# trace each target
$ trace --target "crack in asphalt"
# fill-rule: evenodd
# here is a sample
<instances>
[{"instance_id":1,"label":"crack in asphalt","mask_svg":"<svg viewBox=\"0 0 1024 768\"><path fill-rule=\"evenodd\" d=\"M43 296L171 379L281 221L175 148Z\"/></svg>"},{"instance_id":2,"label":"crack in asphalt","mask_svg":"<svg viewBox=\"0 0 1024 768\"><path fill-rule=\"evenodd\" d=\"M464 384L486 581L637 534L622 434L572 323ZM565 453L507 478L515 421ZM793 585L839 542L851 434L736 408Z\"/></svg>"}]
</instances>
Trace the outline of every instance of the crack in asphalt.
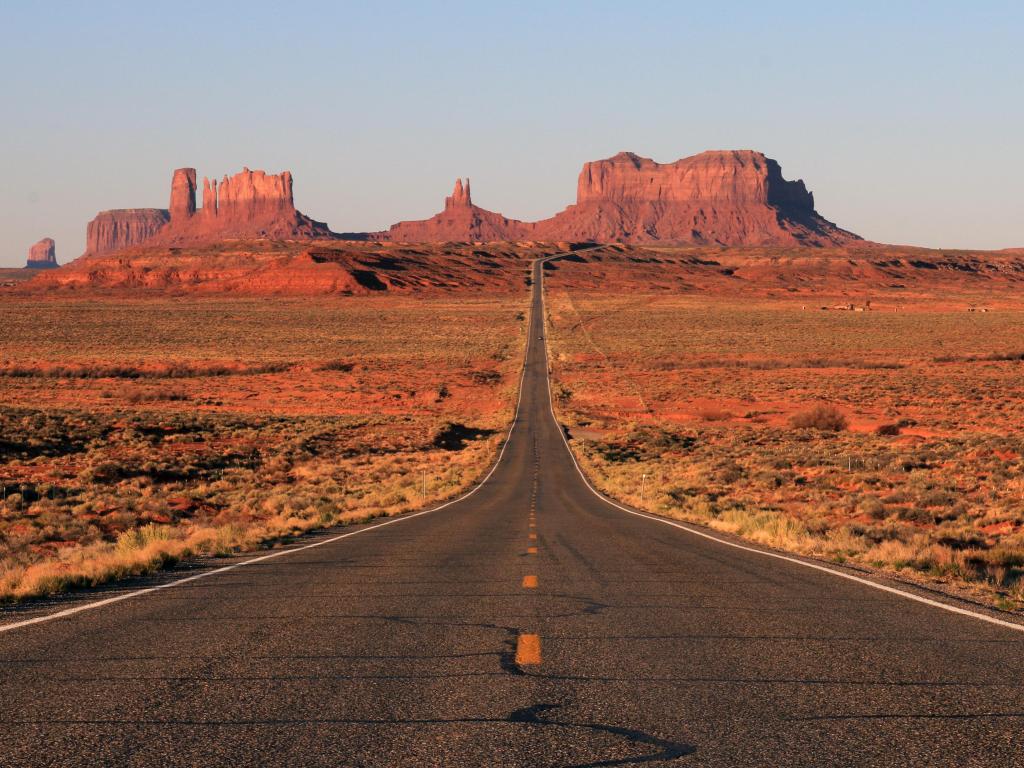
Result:
<instances>
[{"instance_id":1,"label":"crack in asphalt","mask_svg":"<svg viewBox=\"0 0 1024 768\"><path fill-rule=\"evenodd\" d=\"M691 745L667 740L639 730L598 723L575 723L550 720L543 717L543 713L562 708L561 704L539 703L512 712L508 718L509 722L551 727L574 728L595 731L623 737L634 744L643 744L655 747L660 751L646 755L572 764L572 768L593 768L644 763L655 761L669 761L692 754L697 750Z\"/></svg>"},{"instance_id":2,"label":"crack in asphalt","mask_svg":"<svg viewBox=\"0 0 1024 768\"><path fill-rule=\"evenodd\" d=\"M163 719L56 719L34 720L30 719L0 720L1 725L21 725L162 726L274 726L326 724L331 725L441 725L505 724L534 726L557 729L571 729L595 732L623 738L632 745L653 747L656 751L645 754L600 760L571 763L563 768L600 768L675 760L696 753L696 746L663 738L640 730L595 722L569 722L554 720L544 716L549 711L561 709L563 704L539 703L514 710L504 718L494 717L382 719L345 718L229 720Z\"/></svg>"}]
</instances>

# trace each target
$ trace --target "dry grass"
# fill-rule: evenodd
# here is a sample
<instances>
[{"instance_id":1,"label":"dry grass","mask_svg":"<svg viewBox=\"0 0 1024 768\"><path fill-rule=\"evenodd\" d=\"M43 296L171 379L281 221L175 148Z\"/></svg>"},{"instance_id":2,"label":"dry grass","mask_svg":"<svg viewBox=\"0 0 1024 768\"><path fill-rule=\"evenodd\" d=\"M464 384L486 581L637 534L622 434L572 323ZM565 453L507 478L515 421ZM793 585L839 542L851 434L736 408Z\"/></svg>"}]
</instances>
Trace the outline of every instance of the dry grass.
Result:
<instances>
[{"instance_id":1,"label":"dry grass","mask_svg":"<svg viewBox=\"0 0 1024 768\"><path fill-rule=\"evenodd\" d=\"M862 563L921 581L953 583L1008 609L1024 607L1024 377L1017 354L1024 331L1024 312L1009 307L1010 297L1000 295L1001 311L980 314L946 310L950 297L936 307L923 303L906 313L804 311L795 302L735 301L727 297L621 291L615 296L587 287L590 276L576 280L590 265L565 265L546 280L556 407L569 428L585 428L586 440L572 440L582 465L602 490L633 505L733 533L767 545L832 560ZM667 283L672 265L658 264Z\"/></svg>"},{"instance_id":2,"label":"dry grass","mask_svg":"<svg viewBox=\"0 0 1024 768\"><path fill-rule=\"evenodd\" d=\"M790 424L796 429L814 429L825 431L839 432L845 430L848 426L848 419L839 409L829 405L819 404L808 409L799 411L790 417Z\"/></svg>"},{"instance_id":3,"label":"dry grass","mask_svg":"<svg viewBox=\"0 0 1024 768\"><path fill-rule=\"evenodd\" d=\"M22 599L146 572L194 555L220 555L261 547L308 530L404 512L450 497L468 488L494 457L512 412L525 333L525 294L514 296L413 299L367 298L292 300L5 301L0 307L3 360L0 371L0 600Z\"/></svg>"}]
</instances>

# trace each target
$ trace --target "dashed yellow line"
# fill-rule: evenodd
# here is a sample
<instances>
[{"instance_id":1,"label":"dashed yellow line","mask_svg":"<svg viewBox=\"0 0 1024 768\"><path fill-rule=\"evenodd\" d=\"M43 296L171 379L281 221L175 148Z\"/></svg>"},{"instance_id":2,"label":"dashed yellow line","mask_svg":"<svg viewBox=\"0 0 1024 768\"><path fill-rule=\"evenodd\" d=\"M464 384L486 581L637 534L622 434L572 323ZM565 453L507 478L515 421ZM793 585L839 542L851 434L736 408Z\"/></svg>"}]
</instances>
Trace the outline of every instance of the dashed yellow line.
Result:
<instances>
[{"instance_id":1,"label":"dashed yellow line","mask_svg":"<svg viewBox=\"0 0 1024 768\"><path fill-rule=\"evenodd\" d=\"M539 635L535 634L521 634L518 636L515 660L517 665L536 665L541 663L541 644Z\"/></svg>"},{"instance_id":2,"label":"dashed yellow line","mask_svg":"<svg viewBox=\"0 0 1024 768\"><path fill-rule=\"evenodd\" d=\"M530 554L537 554L538 550L539 549L535 546L531 546L527 548L527 553Z\"/></svg>"},{"instance_id":3,"label":"dashed yellow line","mask_svg":"<svg viewBox=\"0 0 1024 768\"><path fill-rule=\"evenodd\" d=\"M530 540L537 540L537 534L533 532L532 531L529 535Z\"/></svg>"},{"instance_id":4,"label":"dashed yellow line","mask_svg":"<svg viewBox=\"0 0 1024 768\"><path fill-rule=\"evenodd\" d=\"M522 584L522 588L533 589L537 588L538 584L538 577L535 575L527 575L523 577Z\"/></svg>"}]
</instances>

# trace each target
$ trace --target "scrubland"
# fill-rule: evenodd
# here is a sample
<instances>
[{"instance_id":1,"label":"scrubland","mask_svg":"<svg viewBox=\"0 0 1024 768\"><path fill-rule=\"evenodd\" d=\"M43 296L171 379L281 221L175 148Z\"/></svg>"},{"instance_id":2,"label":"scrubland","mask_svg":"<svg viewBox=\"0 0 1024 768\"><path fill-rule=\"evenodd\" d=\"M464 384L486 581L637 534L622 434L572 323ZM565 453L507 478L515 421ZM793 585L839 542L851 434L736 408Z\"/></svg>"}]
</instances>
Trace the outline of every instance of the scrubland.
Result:
<instances>
[{"instance_id":1,"label":"scrubland","mask_svg":"<svg viewBox=\"0 0 1024 768\"><path fill-rule=\"evenodd\" d=\"M402 512L456 495L470 486L493 460L512 413L525 337L526 294L522 289L479 298L465 296L280 299L172 298L90 300L9 298L0 310L0 600L16 600L149 571L192 555L216 555L273 545L303 531Z\"/></svg>"},{"instance_id":2,"label":"scrubland","mask_svg":"<svg viewBox=\"0 0 1024 768\"><path fill-rule=\"evenodd\" d=\"M587 474L608 494L650 511L726 531L766 545L847 564L881 569L921 583L954 586L1011 611L1024 606L1024 306L1010 294L999 296L999 311L967 312L968 304L947 293L934 303L922 300L902 312L899 296L875 295L890 311L822 311L800 299L646 289L620 274L616 293L594 286L586 264L562 263L546 279L554 394L560 418L570 427L572 446Z\"/></svg>"}]
</instances>

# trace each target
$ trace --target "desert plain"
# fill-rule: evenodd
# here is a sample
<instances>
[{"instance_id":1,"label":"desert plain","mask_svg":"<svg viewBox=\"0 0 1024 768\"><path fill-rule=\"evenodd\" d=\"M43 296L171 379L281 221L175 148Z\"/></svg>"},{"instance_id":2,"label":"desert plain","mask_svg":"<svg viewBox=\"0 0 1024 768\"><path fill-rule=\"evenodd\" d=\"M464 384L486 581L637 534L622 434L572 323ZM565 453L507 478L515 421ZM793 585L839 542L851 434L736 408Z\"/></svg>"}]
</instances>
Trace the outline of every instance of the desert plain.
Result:
<instances>
[{"instance_id":1,"label":"desert plain","mask_svg":"<svg viewBox=\"0 0 1024 768\"><path fill-rule=\"evenodd\" d=\"M418 509L468 489L494 460L514 408L528 311L530 262L564 249L565 245L395 247L349 243L332 258L304 263L330 277L344 260L360 259L354 291L296 293L295 285L238 278L236 291L122 278L80 296L76 287L31 291L11 286L0 305L5 336L0 371L3 428L0 599L20 600L152 571L186 558L278 546L304 531ZM579 463L603 492L637 507L725 531L767 546L930 584L1013 611L1024 605L1024 487L1020 481L1024 310L1018 299L1019 255L1003 254L988 274L972 267L979 255L863 246L861 251L608 245L583 247L545 266L554 399ZM309 249L251 243L195 251L207 264L243 249L279 274ZM140 252L135 261L168 260L167 252Z\"/></svg>"},{"instance_id":2,"label":"desert plain","mask_svg":"<svg viewBox=\"0 0 1024 768\"><path fill-rule=\"evenodd\" d=\"M498 283L486 296L452 292L414 296L227 297L213 296L4 297L0 309L4 340L0 366L0 601L20 600L152 571L191 556L225 554L280 544L303 531L412 510L463 492L489 465L508 425L517 391L525 335L527 263L509 259L507 267L517 289Z\"/></svg>"},{"instance_id":3,"label":"desert plain","mask_svg":"<svg viewBox=\"0 0 1024 768\"><path fill-rule=\"evenodd\" d=\"M281 545L302 532L425 507L471 488L496 458L514 411L526 339L534 262L546 258L545 318L557 415L584 472L607 495L655 513L687 520L781 550L916 582L1015 612L1024 606L1024 510L1021 460L1024 251L928 250L869 242L822 217L803 181L785 181L779 164L756 151L709 151L665 165L627 152L582 166L575 204L541 222L520 222L474 204L468 180L458 179L440 214L378 232L338 234L294 208L292 174L248 170L202 183L192 167L173 171L169 207L101 211L86 227L87 254L59 268L52 238L31 247L26 271L6 270L0 289L0 419L0 600L16 601L144 573L195 555L217 555Z\"/></svg>"}]
</instances>

